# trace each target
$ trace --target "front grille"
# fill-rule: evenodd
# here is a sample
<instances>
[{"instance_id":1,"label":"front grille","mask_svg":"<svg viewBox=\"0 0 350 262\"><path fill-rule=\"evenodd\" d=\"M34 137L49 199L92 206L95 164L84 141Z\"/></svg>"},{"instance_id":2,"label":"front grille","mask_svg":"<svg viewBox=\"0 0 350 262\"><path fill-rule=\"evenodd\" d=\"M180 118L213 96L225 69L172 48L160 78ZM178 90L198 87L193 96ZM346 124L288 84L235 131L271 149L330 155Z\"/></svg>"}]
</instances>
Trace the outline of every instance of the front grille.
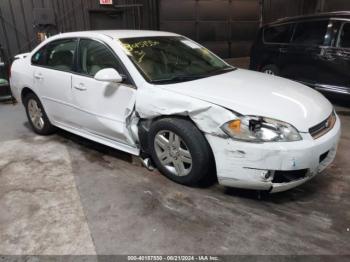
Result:
<instances>
[{"instance_id":1,"label":"front grille","mask_svg":"<svg viewBox=\"0 0 350 262\"><path fill-rule=\"evenodd\" d=\"M336 121L336 116L334 110L331 115L325 120L320 123L309 129L309 132L314 139L316 139L324 135L328 132L333 128Z\"/></svg>"}]
</instances>

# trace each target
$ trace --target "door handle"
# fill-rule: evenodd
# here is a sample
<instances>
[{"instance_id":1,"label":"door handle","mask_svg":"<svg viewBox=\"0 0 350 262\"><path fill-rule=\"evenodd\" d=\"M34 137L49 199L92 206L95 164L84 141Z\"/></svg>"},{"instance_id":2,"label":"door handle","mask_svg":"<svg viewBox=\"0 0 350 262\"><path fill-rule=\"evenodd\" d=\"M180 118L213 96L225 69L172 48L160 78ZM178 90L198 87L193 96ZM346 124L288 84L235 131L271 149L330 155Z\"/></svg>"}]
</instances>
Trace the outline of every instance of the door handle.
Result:
<instances>
[{"instance_id":1,"label":"door handle","mask_svg":"<svg viewBox=\"0 0 350 262\"><path fill-rule=\"evenodd\" d=\"M80 83L79 85L75 85L74 88L80 91L84 91L87 90L87 89L84 84Z\"/></svg>"},{"instance_id":2,"label":"door handle","mask_svg":"<svg viewBox=\"0 0 350 262\"><path fill-rule=\"evenodd\" d=\"M34 74L34 78L38 80L44 79L43 78L42 74L38 73L36 74Z\"/></svg>"}]
</instances>

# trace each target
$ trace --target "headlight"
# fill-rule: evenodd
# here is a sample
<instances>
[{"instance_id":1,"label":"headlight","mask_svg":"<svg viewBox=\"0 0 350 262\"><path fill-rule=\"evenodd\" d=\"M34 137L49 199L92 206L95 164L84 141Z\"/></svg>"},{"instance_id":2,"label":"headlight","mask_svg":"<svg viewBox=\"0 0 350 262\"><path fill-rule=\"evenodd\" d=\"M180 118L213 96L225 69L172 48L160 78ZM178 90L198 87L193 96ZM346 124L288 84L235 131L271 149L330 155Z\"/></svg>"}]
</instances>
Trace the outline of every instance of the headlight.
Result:
<instances>
[{"instance_id":1,"label":"headlight","mask_svg":"<svg viewBox=\"0 0 350 262\"><path fill-rule=\"evenodd\" d=\"M229 122L223 125L222 128L225 133L229 135L233 138L239 140L251 142L285 142L298 141L302 139L298 131L291 125L287 123L273 119L255 116L244 116Z\"/></svg>"}]
</instances>

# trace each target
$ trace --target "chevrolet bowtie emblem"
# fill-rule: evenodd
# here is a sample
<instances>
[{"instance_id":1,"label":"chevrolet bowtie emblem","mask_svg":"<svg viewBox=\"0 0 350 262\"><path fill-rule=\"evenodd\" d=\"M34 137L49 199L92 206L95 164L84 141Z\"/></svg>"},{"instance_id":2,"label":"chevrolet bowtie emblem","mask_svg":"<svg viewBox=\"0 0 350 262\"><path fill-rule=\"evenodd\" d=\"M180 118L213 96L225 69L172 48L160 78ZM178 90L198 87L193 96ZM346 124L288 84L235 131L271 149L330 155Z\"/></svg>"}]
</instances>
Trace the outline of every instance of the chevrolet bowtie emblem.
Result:
<instances>
[{"instance_id":1,"label":"chevrolet bowtie emblem","mask_svg":"<svg viewBox=\"0 0 350 262\"><path fill-rule=\"evenodd\" d=\"M325 124L325 126L327 129L330 125L330 120L329 118Z\"/></svg>"}]
</instances>

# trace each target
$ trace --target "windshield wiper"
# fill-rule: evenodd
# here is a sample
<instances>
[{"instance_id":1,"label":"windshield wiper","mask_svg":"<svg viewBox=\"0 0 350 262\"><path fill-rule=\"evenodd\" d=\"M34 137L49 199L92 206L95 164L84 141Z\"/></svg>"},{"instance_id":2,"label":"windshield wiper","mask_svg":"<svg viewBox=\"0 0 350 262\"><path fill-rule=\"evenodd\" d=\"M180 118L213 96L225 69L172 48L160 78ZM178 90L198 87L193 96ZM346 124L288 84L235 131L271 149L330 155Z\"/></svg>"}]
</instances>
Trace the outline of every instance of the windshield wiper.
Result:
<instances>
[{"instance_id":1,"label":"windshield wiper","mask_svg":"<svg viewBox=\"0 0 350 262\"><path fill-rule=\"evenodd\" d=\"M153 83L170 83L174 82L189 81L199 79L207 76L201 75L177 75L175 76L170 78L164 79L159 79L150 81Z\"/></svg>"},{"instance_id":2,"label":"windshield wiper","mask_svg":"<svg viewBox=\"0 0 350 262\"><path fill-rule=\"evenodd\" d=\"M232 71L238 69L234 67L225 67L227 68L223 68L215 70L211 72L209 72L207 76L217 75L218 74Z\"/></svg>"},{"instance_id":3,"label":"windshield wiper","mask_svg":"<svg viewBox=\"0 0 350 262\"><path fill-rule=\"evenodd\" d=\"M213 71L206 74L196 75L176 75L173 77L165 79L159 79L151 81L153 83L159 83L157 84L164 83L173 83L185 81L189 81L203 78L212 76L217 75L221 73L228 72L235 70L237 68L232 67L228 67L226 68L218 69Z\"/></svg>"}]
</instances>

